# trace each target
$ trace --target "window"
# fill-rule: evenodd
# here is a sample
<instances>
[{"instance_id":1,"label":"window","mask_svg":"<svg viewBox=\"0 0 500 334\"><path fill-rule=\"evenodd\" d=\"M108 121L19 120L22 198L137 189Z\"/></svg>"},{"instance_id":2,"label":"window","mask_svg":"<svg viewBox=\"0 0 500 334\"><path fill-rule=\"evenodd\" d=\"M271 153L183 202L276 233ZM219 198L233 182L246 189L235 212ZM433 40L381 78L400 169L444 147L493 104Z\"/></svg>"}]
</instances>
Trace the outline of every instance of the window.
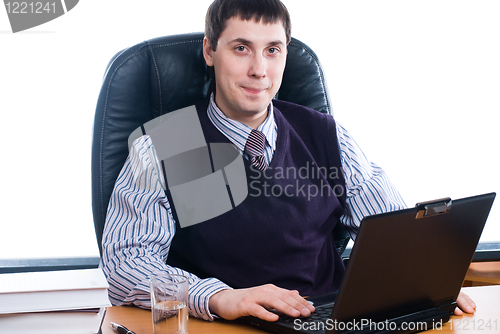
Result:
<instances>
[{"instance_id":1,"label":"window","mask_svg":"<svg viewBox=\"0 0 500 334\"><path fill-rule=\"evenodd\" d=\"M417 202L447 196L458 198L500 189L498 145L500 138L496 125L500 108L500 69L499 22L500 6L496 1L337 1L315 0L305 1L283 0L292 15L293 36L303 41L316 51L324 67L335 117L349 130L369 157L385 169L410 206ZM162 35L203 31L205 12L212 0L182 2L146 1L139 5L116 0L78 6L63 17L27 31L11 35L6 15L0 17L0 27L3 53L0 64L2 97L0 103L3 117L2 204L2 234L11 236L0 245L0 258L98 256L98 251L93 228L90 188L90 150L93 115L105 67L115 52L141 41ZM496 202L482 238L483 242L500 240L500 213Z\"/></svg>"}]
</instances>

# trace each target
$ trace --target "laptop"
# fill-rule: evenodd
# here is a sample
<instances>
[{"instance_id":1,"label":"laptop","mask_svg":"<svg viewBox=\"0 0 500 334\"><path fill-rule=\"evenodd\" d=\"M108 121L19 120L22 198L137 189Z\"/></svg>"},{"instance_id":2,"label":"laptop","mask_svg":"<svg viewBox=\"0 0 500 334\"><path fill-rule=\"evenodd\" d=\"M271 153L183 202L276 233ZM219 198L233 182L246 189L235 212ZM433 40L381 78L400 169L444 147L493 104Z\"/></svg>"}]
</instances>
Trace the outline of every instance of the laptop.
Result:
<instances>
[{"instance_id":1,"label":"laptop","mask_svg":"<svg viewBox=\"0 0 500 334\"><path fill-rule=\"evenodd\" d=\"M308 318L293 318L281 315L277 322L269 322L253 317L243 317L240 321L273 333L396 333L413 333L431 329L439 329L448 321L456 306L456 301L495 197L495 192L456 200L448 198L416 204L416 207L367 217L362 221L339 291L308 298L317 310Z\"/></svg>"}]
</instances>

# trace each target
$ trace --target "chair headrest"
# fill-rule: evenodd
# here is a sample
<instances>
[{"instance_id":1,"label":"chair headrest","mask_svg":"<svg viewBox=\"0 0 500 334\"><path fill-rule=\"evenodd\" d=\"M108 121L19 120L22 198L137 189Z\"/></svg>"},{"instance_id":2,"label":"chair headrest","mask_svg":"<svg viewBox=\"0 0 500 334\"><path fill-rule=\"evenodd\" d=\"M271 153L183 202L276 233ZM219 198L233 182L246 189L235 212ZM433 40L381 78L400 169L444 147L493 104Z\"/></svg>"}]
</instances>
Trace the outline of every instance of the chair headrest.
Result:
<instances>
[{"instance_id":1,"label":"chair headrest","mask_svg":"<svg viewBox=\"0 0 500 334\"><path fill-rule=\"evenodd\" d=\"M101 250L101 241L108 204L116 179L128 154L128 137L136 128L152 119L169 112L192 105L209 96L211 80L202 52L203 32L154 38L118 52L107 66L96 108L92 149L92 205L97 239ZM293 37L288 47L287 62L281 87L277 95L279 99L303 105L324 113L331 113L328 91L322 68L316 55L308 46Z\"/></svg>"}]
</instances>

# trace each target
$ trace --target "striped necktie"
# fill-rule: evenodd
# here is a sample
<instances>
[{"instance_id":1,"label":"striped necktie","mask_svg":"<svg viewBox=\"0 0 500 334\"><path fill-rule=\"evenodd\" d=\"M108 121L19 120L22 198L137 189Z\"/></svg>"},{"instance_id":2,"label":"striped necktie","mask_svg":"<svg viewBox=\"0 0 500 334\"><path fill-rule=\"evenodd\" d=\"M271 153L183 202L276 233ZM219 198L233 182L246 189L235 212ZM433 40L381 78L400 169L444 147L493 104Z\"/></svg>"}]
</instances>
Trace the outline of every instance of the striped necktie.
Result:
<instances>
[{"instance_id":1,"label":"striped necktie","mask_svg":"<svg viewBox=\"0 0 500 334\"><path fill-rule=\"evenodd\" d=\"M252 129L250 134L245 145L244 151L249 155L252 165L261 171L265 170L268 166L264 154L264 150L265 146L266 138L264 134L258 130Z\"/></svg>"}]
</instances>

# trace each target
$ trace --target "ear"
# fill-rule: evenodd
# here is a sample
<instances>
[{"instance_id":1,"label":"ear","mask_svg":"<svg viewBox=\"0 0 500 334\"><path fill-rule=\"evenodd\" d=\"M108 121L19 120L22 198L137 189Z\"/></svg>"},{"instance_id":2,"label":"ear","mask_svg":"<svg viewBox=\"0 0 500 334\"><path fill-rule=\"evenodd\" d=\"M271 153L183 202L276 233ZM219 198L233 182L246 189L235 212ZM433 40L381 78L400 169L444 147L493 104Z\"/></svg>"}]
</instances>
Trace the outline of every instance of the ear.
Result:
<instances>
[{"instance_id":1,"label":"ear","mask_svg":"<svg viewBox=\"0 0 500 334\"><path fill-rule=\"evenodd\" d=\"M214 66L213 55L213 51L211 46L210 43L206 37L204 37L203 42L203 55L205 59L207 66L211 66L210 67Z\"/></svg>"}]
</instances>

